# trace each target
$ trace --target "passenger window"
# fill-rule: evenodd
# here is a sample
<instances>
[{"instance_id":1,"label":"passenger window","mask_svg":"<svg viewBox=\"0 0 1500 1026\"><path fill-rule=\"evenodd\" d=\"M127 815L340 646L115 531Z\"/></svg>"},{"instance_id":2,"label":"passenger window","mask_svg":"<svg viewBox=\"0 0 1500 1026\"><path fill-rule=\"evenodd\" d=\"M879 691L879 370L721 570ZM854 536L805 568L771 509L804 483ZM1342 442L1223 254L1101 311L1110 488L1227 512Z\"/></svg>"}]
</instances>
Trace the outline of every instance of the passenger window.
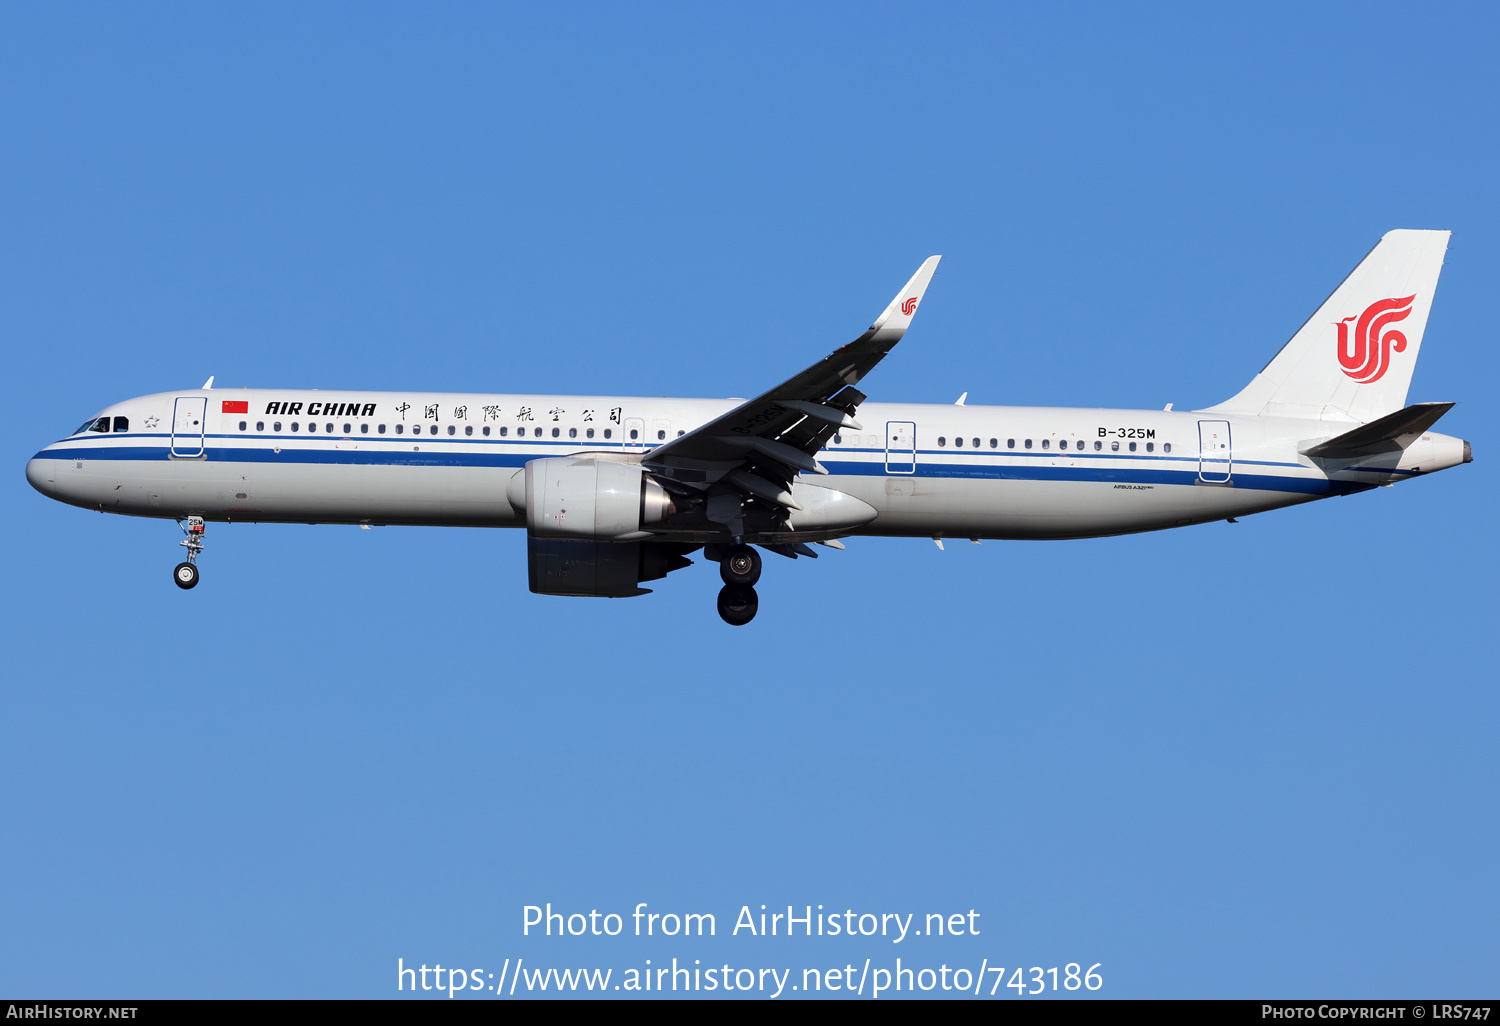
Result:
<instances>
[{"instance_id":1,"label":"passenger window","mask_svg":"<svg viewBox=\"0 0 1500 1026\"><path fill-rule=\"evenodd\" d=\"M666 430L657 430L657 436L658 440L665 440L666 436Z\"/></svg>"},{"instance_id":2,"label":"passenger window","mask_svg":"<svg viewBox=\"0 0 1500 1026\"><path fill-rule=\"evenodd\" d=\"M351 434L351 425L346 423L343 427L343 434L347 436L347 435Z\"/></svg>"},{"instance_id":3,"label":"passenger window","mask_svg":"<svg viewBox=\"0 0 1500 1026\"><path fill-rule=\"evenodd\" d=\"M330 434L334 433L334 425L330 423L325 426L325 431ZM347 433L347 427L346 430Z\"/></svg>"},{"instance_id":4,"label":"passenger window","mask_svg":"<svg viewBox=\"0 0 1500 1026\"><path fill-rule=\"evenodd\" d=\"M543 429L540 427L534 428L534 437L541 437L543 433Z\"/></svg>"},{"instance_id":5,"label":"passenger window","mask_svg":"<svg viewBox=\"0 0 1500 1026\"><path fill-rule=\"evenodd\" d=\"M1007 440L1007 449L1014 449L1016 445L1015 439L1011 438Z\"/></svg>"},{"instance_id":6,"label":"passenger window","mask_svg":"<svg viewBox=\"0 0 1500 1026\"><path fill-rule=\"evenodd\" d=\"M316 423L310 422L308 426L308 431L312 433L316 432ZM297 428L296 424L293 425L293 430L296 430Z\"/></svg>"},{"instance_id":7,"label":"passenger window","mask_svg":"<svg viewBox=\"0 0 1500 1026\"><path fill-rule=\"evenodd\" d=\"M264 422L257 422L255 430L259 433L263 433L265 430Z\"/></svg>"},{"instance_id":8,"label":"passenger window","mask_svg":"<svg viewBox=\"0 0 1500 1026\"><path fill-rule=\"evenodd\" d=\"M835 445L839 445L843 444L843 440L841 435L835 434L833 441Z\"/></svg>"},{"instance_id":9,"label":"passenger window","mask_svg":"<svg viewBox=\"0 0 1500 1026\"><path fill-rule=\"evenodd\" d=\"M439 430L438 425L434 424L430 426L429 433L432 435L437 435Z\"/></svg>"},{"instance_id":10,"label":"passenger window","mask_svg":"<svg viewBox=\"0 0 1500 1026\"><path fill-rule=\"evenodd\" d=\"M369 433L369 423L363 423L360 427L360 433L365 434Z\"/></svg>"},{"instance_id":11,"label":"passenger window","mask_svg":"<svg viewBox=\"0 0 1500 1026\"><path fill-rule=\"evenodd\" d=\"M1097 451L1102 451L1103 446L1101 441L1094 441L1094 449L1097 453Z\"/></svg>"},{"instance_id":12,"label":"passenger window","mask_svg":"<svg viewBox=\"0 0 1500 1026\"><path fill-rule=\"evenodd\" d=\"M1044 451L1050 448L1050 439L1043 439L1041 442L1041 447Z\"/></svg>"},{"instance_id":13,"label":"passenger window","mask_svg":"<svg viewBox=\"0 0 1500 1026\"><path fill-rule=\"evenodd\" d=\"M404 432L404 425L399 423L394 426L395 433L399 435Z\"/></svg>"},{"instance_id":14,"label":"passenger window","mask_svg":"<svg viewBox=\"0 0 1500 1026\"><path fill-rule=\"evenodd\" d=\"M291 422L291 431L296 433L299 429L299 422Z\"/></svg>"},{"instance_id":15,"label":"passenger window","mask_svg":"<svg viewBox=\"0 0 1500 1026\"><path fill-rule=\"evenodd\" d=\"M465 436L473 436L473 429L472 425L465 425Z\"/></svg>"},{"instance_id":16,"label":"passenger window","mask_svg":"<svg viewBox=\"0 0 1500 1026\"><path fill-rule=\"evenodd\" d=\"M998 438L991 438L989 441L990 448L994 449L998 447Z\"/></svg>"},{"instance_id":17,"label":"passenger window","mask_svg":"<svg viewBox=\"0 0 1500 1026\"><path fill-rule=\"evenodd\" d=\"M639 436L638 430L633 428L630 431L629 435L631 440L636 440Z\"/></svg>"},{"instance_id":18,"label":"passenger window","mask_svg":"<svg viewBox=\"0 0 1500 1026\"><path fill-rule=\"evenodd\" d=\"M1146 444L1146 450L1148 453L1154 451L1154 443L1148 442Z\"/></svg>"},{"instance_id":19,"label":"passenger window","mask_svg":"<svg viewBox=\"0 0 1500 1026\"><path fill-rule=\"evenodd\" d=\"M1028 450L1033 449L1033 440L1028 438L1024 443L1024 448Z\"/></svg>"},{"instance_id":20,"label":"passenger window","mask_svg":"<svg viewBox=\"0 0 1500 1026\"><path fill-rule=\"evenodd\" d=\"M129 432L129 423L128 418L121 416L116 416L113 420L113 429L115 433Z\"/></svg>"},{"instance_id":21,"label":"passenger window","mask_svg":"<svg viewBox=\"0 0 1500 1026\"><path fill-rule=\"evenodd\" d=\"M247 429L247 422L241 420L238 424L238 429L242 432Z\"/></svg>"},{"instance_id":22,"label":"passenger window","mask_svg":"<svg viewBox=\"0 0 1500 1026\"><path fill-rule=\"evenodd\" d=\"M1171 443L1164 443L1163 448L1164 453L1171 453Z\"/></svg>"},{"instance_id":23,"label":"passenger window","mask_svg":"<svg viewBox=\"0 0 1500 1026\"><path fill-rule=\"evenodd\" d=\"M612 436L612 429L606 428L604 431L604 438L609 440Z\"/></svg>"},{"instance_id":24,"label":"passenger window","mask_svg":"<svg viewBox=\"0 0 1500 1026\"><path fill-rule=\"evenodd\" d=\"M678 430L676 434L677 437L681 437L686 433L682 430Z\"/></svg>"},{"instance_id":25,"label":"passenger window","mask_svg":"<svg viewBox=\"0 0 1500 1026\"><path fill-rule=\"evenodd\" d=\"M552 437L556 438L560 436L560 428L552 428L551 433Z\"/></svg>"},{"instance_id":26,"label":"passenger window","mask_svg":"<svg viewBox=\"0 0 1500 1026\"><path fill-rule=\"evenodd\" d=\"M385 424L380 424L377 429L379 434L385 434L387 429Z\"/></svg>"},{"instance_id":27,"label":"passenger window","mask_svg":"<svg viewBox=\"0 0 1500 1026\"><path fill-rule=\"evenodd\" d=\"M946 438L943 436L941 436L937 439L939 447L946 447Z\"/></svg>"},{"instance_id":28,"label":"passenger window","mask_svg":"<svg viewBox=\"0 0 1500 1026\"><path fill-rule=\"evenodd\" d=\"M956 437L954 441L955 447L963 447L963 441L962 437Z\"/></svg>"},{"instance_id":29,"label":"passenger window","mask_svg":"<svg viewBox=\"0 0 1500 1026\"><path fill-rule=\"evenodd\" d=\"M508 434L508 427L504 426L499 428L499 433L500 437L506 437Z\"/></svg>"},{"instance_id":30,"label":"passenger window","mask_svg":"<svg viewBox=\"0 0 1500 1026\"><path fill-rule=\"evenodd\" d=\"M448 435L452 436L456 434L456 425L448 425L447 430Z\"/></svg>"},{"instance_id":31,"label":"passenger window","mask_svg":"<svg viewBox=\"0 0 1500 1026\"><path fill-rule=\"evenodd\" d=\"M586 431L586 437L592 439L595 435L595 429L589 427Z\"/></svg>"},{"instance_id":32,"label":"passenger window","mask_svg":"<svg viewBox=\"0 0 1500 1026\"><path fill-rule=\"evenodd\" d=\"M1067 440L1061 440L1059 443L1059 448L1065 450L1068 448L1068 444Z\"/></svg>"},{"instance_id":33,"label":"passenger window","mask_svg":"<svg viewBox=\"0 0 1500 1026\"><path fill-rule=\"evenodd\" d=\"M980 439L976 437L972 439L972 447L976 448L980 447Z\"/></svg>"},{"instance_id":34,"label":"passenger window","mask_svg":"<svg viewBox=\"0 0 1500 1026\"><path fill-rule=\"evenodd\" d=\"M488 426L484 426L482 429L482 434L487 437L491 435L491 428Z\"/></svg>"},{"instance_id":35,"label":"passenger window","mask_svg":"<svg viewBox=\"0 0 1500 1026\"><path fill-rule=\"evenodd\" d=\"M1119 451L1119 442L1114 440L1111 444L1111 451Z\"/></svg>"},{"instance_id":36,"label":"passenger window","mask_svg":"<svg viewBox=\"0 0 1500 1026\"><path fill-rule=\"evenodd\" d=\"M578 433L576 428L569 428L569 438L577 438Z\"/></svg>"},{"instance_id":37,"label":"passenger window","mask_svg":"<svg viewBox=\"0 0 1500 1026\"><path fill-rule=\"evenodd\" d=\"M1129 451L1134 452L1137 450L1137 443L1133 442L1129 442Z\"/></svg>"},{"instance_id":38,"label":"passenger window","mask_svg":"<svg viewBox=\"0 0 1500 1026\"><path fill-rule=\"evenodd\" d=\"M274 432L280 432L282 429L282 422L274 422L273 427Z\"/></svg>"}]
</instances>

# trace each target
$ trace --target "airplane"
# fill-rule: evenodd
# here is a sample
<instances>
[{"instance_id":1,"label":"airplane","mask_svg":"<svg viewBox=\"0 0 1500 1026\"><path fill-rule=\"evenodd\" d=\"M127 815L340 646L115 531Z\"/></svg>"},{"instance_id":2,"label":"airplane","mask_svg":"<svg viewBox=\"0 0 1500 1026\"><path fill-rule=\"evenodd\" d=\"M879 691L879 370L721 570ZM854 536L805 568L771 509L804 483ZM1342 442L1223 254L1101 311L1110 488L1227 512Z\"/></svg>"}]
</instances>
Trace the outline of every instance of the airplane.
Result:
<instances>
[{"instance_id":1,"label":"airplane","mask_svg":"<svg viewBox=\"0 0 1500 1026\"><path fill-rule=\"evenodd\" d=\"M874 535L950 539L1073 539L1119 535L1219 521L1401 482L1472 461L1469 442L1430 430L1453 402L1405 403L1450 232L1397 229L1386 234L1250 383L1220 405L1186 411L1016 407L873 403L856 387L906 334L941 257L929 257L863 335L752 400L597 396L244 389L203 388L136 397L105 408L27 462L27 479L41 494L85 509L178 521L187 557L172 572L178 588L195 587L207 522L513 527L527 530L529 590L544 595L623 597L649 594L642 586L690 564L694 551L720 566L718 613L729 625L744 626L756 616L762 550L787 557L817 557L814 545L843 550L845 537Z\"/></svg>"}]
</instances>

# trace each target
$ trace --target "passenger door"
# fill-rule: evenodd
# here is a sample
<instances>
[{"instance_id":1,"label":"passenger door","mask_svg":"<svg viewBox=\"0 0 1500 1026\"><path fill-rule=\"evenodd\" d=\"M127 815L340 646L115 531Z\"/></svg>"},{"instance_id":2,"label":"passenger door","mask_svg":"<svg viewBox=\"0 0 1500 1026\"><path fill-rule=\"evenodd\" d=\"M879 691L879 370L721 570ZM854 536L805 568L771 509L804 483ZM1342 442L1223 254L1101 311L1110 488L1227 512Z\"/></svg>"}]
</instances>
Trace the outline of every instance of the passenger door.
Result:
<instances>
[{"instance_id":1,"label":"passenger door","mask_svg":"<svg viewBox=\"0 0 1500 1026\"><path fill-rule=\"evenodd\" d=\"M887 422L886 469L888 474L914 474L916 465L915 422Z\"/></svg>"},{"instance_id":2,"label":"passenger door","mask_svg":"<svg viewBox=\"0 0 1500 1026\"><path fill-rule=\"evenodd\" d=\"M175 400L170 454L179 457L202 457L205 453L204 441L207 397L180 397Z\"/></svg>"},{"instance_id":3,"label":"passenger door","mask_svg":"<svg viewBox=\"0 0 1500 1026\"><path fill-rule=\"evenodd\" d=\"M1200 460L1199 479L1204 482L1217 484L1230 482L1232 472L1232 443L1229 421L1199 421L1200 445Z\"/></svg>"}]
</instances>

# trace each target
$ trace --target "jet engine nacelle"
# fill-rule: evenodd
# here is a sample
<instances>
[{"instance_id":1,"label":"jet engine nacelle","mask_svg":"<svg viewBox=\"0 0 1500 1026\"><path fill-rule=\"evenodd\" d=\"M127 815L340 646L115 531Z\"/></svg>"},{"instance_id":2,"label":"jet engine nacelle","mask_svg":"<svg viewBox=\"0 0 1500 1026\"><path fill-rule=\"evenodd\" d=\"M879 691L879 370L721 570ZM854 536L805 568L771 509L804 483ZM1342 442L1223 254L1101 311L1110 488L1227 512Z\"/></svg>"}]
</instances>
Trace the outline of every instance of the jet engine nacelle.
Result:
<instances>
[{"instance_id":1,"label":"jet engine nacelle","mask_svg":"<svg viewBox=\"0 0 1500 1026\"><path fill-rule=\"evenodd\" d=\"M512 478L507 493L511 506L525 510L529 534L534 538L582 539L597 541L638 540L644 536L641 527L662 521L673 512L671 497L656 481L644 473L639 465L602 460L564 457L533 460Z\"/></svg>"},{"instance_id":2,"label":"jet engine nacelle","mask_svg":"<svg viewBox=\"0 0 1500 1026\"><path fill-rule=\"evenodd\" d=\"M640 582L664 577L672 571L692 564L684 555L696 546L632 542L607 542L531 537L528 541L528 565L530 590L534 593L566 596L627 597L648 594L649 590L638 587Z\"/></svg>"}]
</instances>

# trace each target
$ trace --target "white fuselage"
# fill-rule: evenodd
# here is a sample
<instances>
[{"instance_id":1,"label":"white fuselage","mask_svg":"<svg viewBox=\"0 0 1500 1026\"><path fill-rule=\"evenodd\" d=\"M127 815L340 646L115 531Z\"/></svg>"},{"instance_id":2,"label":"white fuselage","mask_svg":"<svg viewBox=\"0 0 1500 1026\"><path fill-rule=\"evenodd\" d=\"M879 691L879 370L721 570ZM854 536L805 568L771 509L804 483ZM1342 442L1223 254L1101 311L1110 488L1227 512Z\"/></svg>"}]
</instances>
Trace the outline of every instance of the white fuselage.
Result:
<instances>
[{"instance_id":1,"label":"white fuselage","mask_svg":"<svg viewBox=\"0 0 1500 1026\"><path fill-rule=\"evenodd\" d=\"M226 521L525 527L526 519L506 497L511 478L532 459L586 454L630 461L734 408L738 400L260 390L196 390L132 398L95 415L111 418L109 431L86 430L47 446L28 463L27 478L44 494L81 507L138 516ZM1348 493L1457 465L1466 459L1462 440L1431 432L1384 463L1347 469L1299 455L1299 448L1347 430L1352 422L1191 412L866 403L857 412L862 431L843 431L817 456L830 475L800 475L803 482L852 494L877 511L872 520L819 532L828 537L856 534L1024 539L1106 536L1206 522Z\"/></svg>"}]
</instances>

